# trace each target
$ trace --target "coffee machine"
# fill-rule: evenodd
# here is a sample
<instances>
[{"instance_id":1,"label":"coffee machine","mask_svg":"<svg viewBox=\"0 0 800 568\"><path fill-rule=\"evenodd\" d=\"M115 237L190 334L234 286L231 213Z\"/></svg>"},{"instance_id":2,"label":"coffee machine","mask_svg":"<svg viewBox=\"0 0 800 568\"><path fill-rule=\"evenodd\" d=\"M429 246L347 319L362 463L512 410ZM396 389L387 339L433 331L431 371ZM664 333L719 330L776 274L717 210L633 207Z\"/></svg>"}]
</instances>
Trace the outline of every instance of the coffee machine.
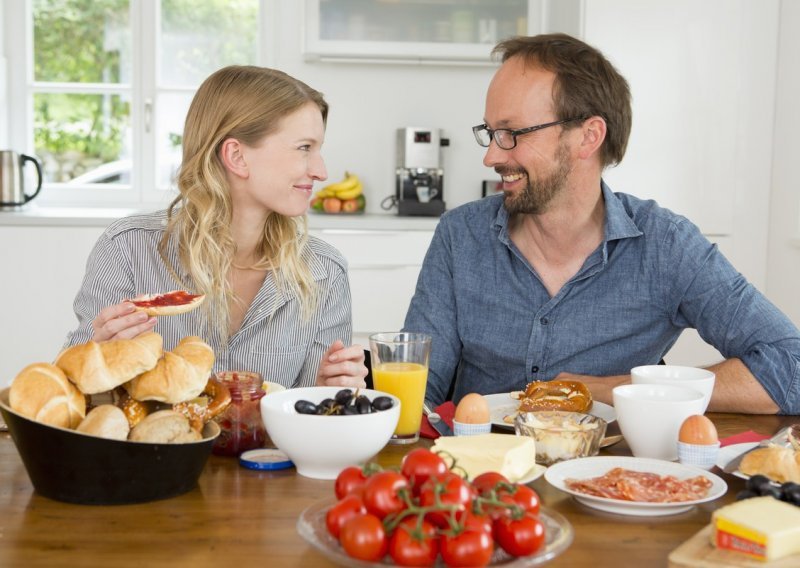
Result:
<instances>
[{"instance_id":1,"label":"coffee machine","mask_svg":"<svg viewBox=\"0 0 800 568\"><path fill-rule=\"evenodd\" d=\"M440 129L409 127L397 129L397 154L395 202L398 208L398 216L439 216L446 210L443 195L442 146L449 146L449 140L443 137Z\"/></svg>"}]
</instances>

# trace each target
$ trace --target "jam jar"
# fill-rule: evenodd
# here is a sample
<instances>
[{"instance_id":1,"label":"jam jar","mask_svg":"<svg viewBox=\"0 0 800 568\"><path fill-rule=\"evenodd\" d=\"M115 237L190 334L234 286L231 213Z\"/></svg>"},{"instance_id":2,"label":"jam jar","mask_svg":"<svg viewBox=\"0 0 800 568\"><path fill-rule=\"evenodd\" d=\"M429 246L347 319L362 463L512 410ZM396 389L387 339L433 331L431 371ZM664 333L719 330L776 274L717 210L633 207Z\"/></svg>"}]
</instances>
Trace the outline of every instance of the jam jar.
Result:
<instances>
[{"instance_id":1,"label":"jam jar","mask_svg":"<svg viewBox=\"0 0 800 568\"><path fill-rule=\"evenodd\" d=\"M220 427L221 431L213 446L213 453L222 456L236 456L245 451L263 447L266 440L266 433L260 410L260 399L265 393L262 387L263 381L260 373L241 371L225 371L217 374L217 379L230 390L231 398L231 404L216 419Z\"/></svg>"}]
</instances>

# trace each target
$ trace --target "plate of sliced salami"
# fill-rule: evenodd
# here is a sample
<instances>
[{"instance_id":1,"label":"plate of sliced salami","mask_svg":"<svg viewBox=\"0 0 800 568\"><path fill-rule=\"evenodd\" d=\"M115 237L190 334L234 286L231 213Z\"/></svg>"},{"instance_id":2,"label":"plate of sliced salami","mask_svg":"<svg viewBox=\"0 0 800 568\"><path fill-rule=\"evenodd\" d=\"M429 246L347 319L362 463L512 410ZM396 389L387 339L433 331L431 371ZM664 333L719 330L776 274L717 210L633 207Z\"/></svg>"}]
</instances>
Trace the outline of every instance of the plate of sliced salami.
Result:
<instances>
[{"instance_id":1,"label":"plate of sliced salami","mask_svg":"<svg viewBox=\"0 0 800 568\"><path fill-rule=\"evenodd\" d=\"M717 499L726 493L727 485L723 479L705 470L673 462L653 459L629 457L596 456L565 461L550 466L545 473L545 478L551 485L571 495L579 502L589 507L608 512L626 515L643 516L659 516L676 514L687 511L698 504Z\"/></svg>"}]
</instances>

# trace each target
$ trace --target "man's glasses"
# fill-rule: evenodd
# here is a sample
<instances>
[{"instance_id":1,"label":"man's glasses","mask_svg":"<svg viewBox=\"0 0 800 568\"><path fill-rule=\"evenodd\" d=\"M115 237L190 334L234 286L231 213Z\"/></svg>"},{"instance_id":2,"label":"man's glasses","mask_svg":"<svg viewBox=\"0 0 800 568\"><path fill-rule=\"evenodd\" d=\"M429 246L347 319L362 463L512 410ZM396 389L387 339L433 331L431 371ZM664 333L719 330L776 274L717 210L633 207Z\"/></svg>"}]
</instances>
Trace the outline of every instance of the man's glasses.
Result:
<instances>
[{"instance_id":1,"label":"man's glasses","mask_svg":"<svg viewBox=\"0 0 800 568\"><path fill-rule=\"evenodd\" d=\"M482 124L472 127L475 138L479 145L483 147L488 147L493 139L499 148L506 150L511 150L517 145L517 136L533 132L550 127L584 119L583 117L575 117L520 129L490 129L486 124Z\"/></svg>"}]
</instances>

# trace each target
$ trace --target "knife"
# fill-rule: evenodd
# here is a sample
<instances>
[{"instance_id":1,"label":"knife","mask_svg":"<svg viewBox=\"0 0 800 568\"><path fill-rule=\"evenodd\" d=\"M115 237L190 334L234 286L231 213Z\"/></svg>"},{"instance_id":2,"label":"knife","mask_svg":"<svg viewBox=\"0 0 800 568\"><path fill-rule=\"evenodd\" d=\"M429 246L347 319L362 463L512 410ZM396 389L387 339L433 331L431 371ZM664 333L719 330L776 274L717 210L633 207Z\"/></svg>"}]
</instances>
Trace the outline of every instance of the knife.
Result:
<instances>
[{"instance_id":1,"label":"knife","mask_svg":"<svg viewBox=\"0 0 800 568\"><path fill-rule=\"evenodd\" d=\"M727 463L723 468L723 472L728 473L733 473L739 470L739 466L746 455L759 448L765 447L783 442L787 435L789 428L789 426L780 430L774 435L771 438L763 440L756 446L742 453Z\"/></svg>"},{"instance_id":2,"label":"knife","mask_svg":"<svg viewBox=\"0 0 800 568\"><path fill-rule=\"evenodd\" d=\"M453 431L445 422L439 414L431 410L427 403L423 403L423 410L431 426L442 436L452 436L454 435Z\"/></svg>"}]
</instances>

